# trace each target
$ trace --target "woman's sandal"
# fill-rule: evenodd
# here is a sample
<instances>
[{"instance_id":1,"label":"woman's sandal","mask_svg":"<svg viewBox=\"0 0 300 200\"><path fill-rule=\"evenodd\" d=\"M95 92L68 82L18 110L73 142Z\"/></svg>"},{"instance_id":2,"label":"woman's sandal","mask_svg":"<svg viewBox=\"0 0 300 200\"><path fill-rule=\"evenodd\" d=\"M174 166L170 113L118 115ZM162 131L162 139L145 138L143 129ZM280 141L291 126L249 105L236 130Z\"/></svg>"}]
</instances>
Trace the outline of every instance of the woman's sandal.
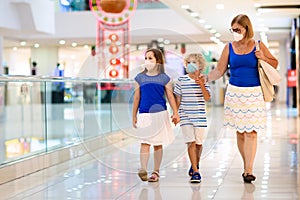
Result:
<instances>
[{"instance_id":1,"label":"woman's sandal","mask_svg":"<svg viewBox=\"0 0 300 200\"><path fill-rule=\"evenodd\" d=\"M147 171L144 169L139 169L138 174L138 175L142 181L147 181L148 179L147 175L148 177L148 175Z\"/></svg>"},{"instance_id":2,"label":"woman's sandal","mask_svg":"<svg viewBox=\"0 0 300 200\"><path fill-rule=\"evenodd\" d=\"M159 173L157 171L153 171L151 175L148 179L148 182L155 182L159 181L159 177L160 177Z\"/></svg>"},{"instance_id":3,"label":"woman's sandal","mask_svg":"<svg viewBox=\"0 0 300 200\"><path fill-rule=\"evenodd\" d=\"M256 180L256 177L254 175L246 173L243 173L242 176L244 180L245 183L251 183L251 182Z\"/></svg>"}]
</instances>

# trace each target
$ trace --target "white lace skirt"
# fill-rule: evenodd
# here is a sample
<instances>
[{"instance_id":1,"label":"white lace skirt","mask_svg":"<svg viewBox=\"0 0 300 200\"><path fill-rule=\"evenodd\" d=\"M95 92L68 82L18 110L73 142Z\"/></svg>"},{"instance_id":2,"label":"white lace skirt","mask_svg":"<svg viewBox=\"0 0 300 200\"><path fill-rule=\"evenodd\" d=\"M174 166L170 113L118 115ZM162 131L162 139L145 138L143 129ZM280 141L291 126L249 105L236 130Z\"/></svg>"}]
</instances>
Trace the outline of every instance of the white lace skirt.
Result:
<instances>
[{"instance_id":1,"label":"white lace skirt","mask_svg":"<svg viewBox=\"0 0 300 200\"><path fill-rule=\"evenodd\" d=\"M262 91L260 86L254 87L240 87L234 86L229 84L226 92L224 106L224 126L228 128L232 128L241 133L246 132L250 132L254 131L259 132L266 127L266 105L264 101Z\"/></svg>"},{"instance_id":2,"label":"white lace skirt","mask_svg":"<svg viewBox=\"0 0 300 200\"><path fill-rule=\"evenodd\" d=\"M136 137L140 139L141 139L141 143L144 143L152 145L166 145L171 143L175 139L169 116L168 111L160 111L162 112L152 113L144 113L138 114L137 121L137 126Z\"/></svg>"}]
</instances>

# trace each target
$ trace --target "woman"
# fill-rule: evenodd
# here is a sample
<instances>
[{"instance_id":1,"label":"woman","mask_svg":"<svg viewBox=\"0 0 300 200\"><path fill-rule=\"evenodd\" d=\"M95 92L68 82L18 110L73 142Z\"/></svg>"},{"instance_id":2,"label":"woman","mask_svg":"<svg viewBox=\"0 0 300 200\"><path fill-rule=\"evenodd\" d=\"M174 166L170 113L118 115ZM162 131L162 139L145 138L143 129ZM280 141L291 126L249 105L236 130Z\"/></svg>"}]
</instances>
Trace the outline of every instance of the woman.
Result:
<instances>
[{"instance_id":1,"label":"woman","mask_svg":"<svg viewBox=\"0 0 300 200\"><path fill-rule=\"evenodd\" d=\"M240 14L235 17L232 21L230 30L233 35L234 39L233 43L228 43L224 48L216 68L204 77L208 82L218 79L226 72L228 65L230 65L230 75L229 84L225 95L224 110L225 114L224 123L225 127L229 127L236 130L238 148L243 160L244 167L244 171L242 175L244 182L250 183L257 178L253 175L253 168L255 156L257 148L257 134L261 129L265 128L266 122L265 104L260 84L258 70L258 59L264 60L275 68L277 68L278 62L270 52L263 42L258 41L258 44L261 50L256 50L256 41L253 39L254 33L250 19L246 15Z\"/></svg>"}]
</instances>

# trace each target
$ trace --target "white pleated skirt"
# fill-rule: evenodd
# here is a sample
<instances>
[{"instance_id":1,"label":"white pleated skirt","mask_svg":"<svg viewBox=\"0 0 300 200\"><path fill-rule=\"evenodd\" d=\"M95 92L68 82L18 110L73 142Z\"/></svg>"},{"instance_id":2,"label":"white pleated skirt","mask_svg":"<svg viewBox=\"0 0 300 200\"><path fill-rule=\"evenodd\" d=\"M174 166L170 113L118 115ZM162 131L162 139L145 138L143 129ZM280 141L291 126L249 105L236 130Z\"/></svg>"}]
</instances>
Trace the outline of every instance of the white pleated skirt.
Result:
<instances>
[{"instance_id":1,"label":"white pleated skirt","mask_svg":"<svg viewBox=\"0 0 300 200\"><path fill-rule=\"evenodd\" d=\"M254 87L240 87L234 86L229 84L226 92L224 106L224 126L227 128L231 128L241 133L246 132L250 132L254 131L259 132L266 128L266 105L264 101L262 91L260 86Z\"/></svg>"},{"instance_id":2,"label":"white pleated skirt","mask_svg":"<svg viewBox=\"0 0 300 200\"><path fill-rule=\"evenodd\" d=\"M157 145L167 145L173 142L175 137L174 135L169 116L168 111L160 111L162 112L152 113L144 113L138 114L137 119L137 126L136 137L141 140L141 143L144 143L156 146Z\"/></svg>"}]
</instances>

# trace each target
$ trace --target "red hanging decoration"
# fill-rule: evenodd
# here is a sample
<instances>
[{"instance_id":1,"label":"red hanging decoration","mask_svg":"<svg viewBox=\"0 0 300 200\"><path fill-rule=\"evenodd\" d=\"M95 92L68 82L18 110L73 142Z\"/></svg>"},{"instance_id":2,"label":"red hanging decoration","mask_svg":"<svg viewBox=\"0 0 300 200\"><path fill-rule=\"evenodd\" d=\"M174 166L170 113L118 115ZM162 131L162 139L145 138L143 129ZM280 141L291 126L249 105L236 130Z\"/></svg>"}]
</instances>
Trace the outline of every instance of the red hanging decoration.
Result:
<instances>
[{"instance_id":1,"label":"red hanging decoration","mask_svg":"<svg viewBox=\"0 0 300 200\"><path fill-rule=\"evenodd\" d=\"M181 53L184 54L186 53L186 48L185 43L182 43L181 46Z\"/></svg>"},{"instance_id":2,"label":"red hanging decoration","mask_svg":"<svg viewBox=\"0 0 300 200\"><path fill-rule=\"evenodd\" d=\"M114 69L113 69L109 71L109 74L110 78L117 78L119 74L118 70Z\"/></svg>"},{"instance_id":3,"label":"red hanging decoration","mask_svg":"<svg viewBox=\"0 0 300 200\"><path fill-rule=\"evenodd\" d=\"M102 0L100 1L100 5L102 9L102 10L108 13L121 13L124 9L126 6L126 0Z\"/></svg>"},{"instance_id":4,"label":"red hanging decoration","mask_svg":"<svg viewBox=\"0 0 300 200\"><path fill-rule=\"evenodd\" d=\"M115 42L119 40L119 36L116 34L110 34L108 38L113 42Z\"/></svg>"},{"instance_id":5,"label":"red hanging decoration","mask_svg":"<svg viewBox=\"0 0 300 200\"><path fill-rule=\"evenodd\" d=\"M119 65L120 65L121 62L120 61L118 58L114 58L110 60L110 65L114 66Z\"/></svg>"}]
</instances>

